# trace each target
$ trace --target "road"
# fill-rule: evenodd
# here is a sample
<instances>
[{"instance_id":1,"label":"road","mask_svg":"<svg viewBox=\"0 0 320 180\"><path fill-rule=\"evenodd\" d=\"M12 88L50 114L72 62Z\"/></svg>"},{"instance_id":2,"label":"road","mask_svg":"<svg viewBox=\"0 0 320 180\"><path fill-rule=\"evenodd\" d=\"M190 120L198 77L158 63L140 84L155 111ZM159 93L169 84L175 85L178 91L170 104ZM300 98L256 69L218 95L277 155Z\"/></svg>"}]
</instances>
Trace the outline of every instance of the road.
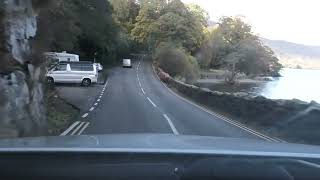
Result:
<instances>
[{"instance_id":1,"label":"road","mask_svg":"<svg viewBox=\"0 0 320 180\"><path fill-rule=\"evenodd\" d=\"M221 137L248 138L253 138L262 139L255 134L231 124L218 117L217 117L182 99L173 93L160 82L155 75L150 61L142 59L133 61L133 68L128 68L116 67L110 70L108 81L104 87L96 101L88 111L82 115L81 121L77 122L70 127L64 135L70 134L92 134L147 133L154 133L184 135L216 136Z\"/></svg>"}]
</instances>

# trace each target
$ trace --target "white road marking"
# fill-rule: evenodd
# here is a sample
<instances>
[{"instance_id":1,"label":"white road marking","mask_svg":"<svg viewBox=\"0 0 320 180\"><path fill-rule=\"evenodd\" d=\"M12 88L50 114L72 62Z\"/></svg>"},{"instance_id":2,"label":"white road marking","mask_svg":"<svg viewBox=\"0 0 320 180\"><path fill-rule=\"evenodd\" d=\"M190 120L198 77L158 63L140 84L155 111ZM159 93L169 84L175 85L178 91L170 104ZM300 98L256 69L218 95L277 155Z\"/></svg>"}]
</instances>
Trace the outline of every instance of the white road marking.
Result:
<instances>
[{"instance_id":1,"label":"white road marking","mask_svg":"<svg viewBox=\"0 0 320 180\"><path fill-rule=\"evenodd\" d=\"M310 162L302 160L296 160L299 162L312 167L314 168L318 168L319 170L320 166L320 165L315 163Z\"/></svg>"},{"instance_id":2,"label":"white road marking","mask_svg":"<svg viewBox=\"0 0 320 180\"><path fill-rule=\"evenodd\" d=\"M92 111L96 108L92 107L88 110L91 111Z\"/></svg>"},{"instance_id":3,"label":"white road marking","mask_svg":"<svg viewBox=\"0 0 320 180\"><path fill-rule=\"evenodd\" d=\"M84 122L80 122L82 123L78 126L77 127L71 134L72 135L76 134L76 132L86 123Z\"/></svg>"},{"instance_id":4,"label":"white road marking","mask_svg":"<svg viewBox=\"0 0 320 180\"><path fill-rule=\"evenodd\" d=\"M100 100L102 97L103 96L99 96Z\"/></svg>"},{"instance_id":5,"label":"white road marking","mask_svg":"<svg viewBox=\"0 0 320 180\"><path fill-rule=\"evenodd\" d=\"M100 99L96 100L99 102L102 100Z\"/></svg>"},{"instance_id":6,"label":"white road marking","mask_svg":"<svg viewBox=\"0 0 320 180\"><path fill-rule=\"evenodd\" d=\"M155 74L157 78L161 83L167 89L174 95L186 102L197 107L203 111L215 117L217 117L222 120L243 130L252 134L268 141L279 142L285 142L284 140L272 138L260 133L245 126L239 123L229 119L217 113L213 112L210 111L205 108L198 105L183 97L182 97L174 92L164 83L160 80L155 71L154 66L153 68L154 74Z\"/></svg>"},{"instance_id":7,"label":"white road marking","mask_svg":"<svg viewBox=\"0 0 320 180\"><path fill-rule=\"evenodd\" d=\"M140 82L139 80L139 86L142 87L141 83Z\"/></svg>"},{"instance_id":8,"label":"white road marking","mask_svg":"<svg viewBox=\"0 0 320 180\"><path fill-rule=\"evenodd\" d=\"M157 107L155 103L148 97L147 96L148 101L155 107Z\"/></svg>"},{"instance_id":9,"label":"white road marking","mask_svg":"<svg viewBox=\"0 0 320 180\"><path fill-rule=\"evenodd\" d=\"M88 122L82 127L84 128L80 129L79 133L76 135L81 135L84 130L88 127L90 123Z\"/></svg>"},{"instance_id":10,"label":"white road marking","mask_svg":"<svg viewBox=\"0 0 320 180\"><path fill-rule=\"evenodd\" d=\"M77 121L75 122L66 130L62 133L61 132L60 136L64 136L68 134L72 129L80 123L81 122Z\"/></svg>"},{"instance_id":11,"label":"white road marking","mask_svg":"<svg viewBox=\"0 0 320 180\"><path fill-rule=\"evenodd\" d=\"M164 117L168 122L171 129L175 135L179 135L179 133L172 122L170 118L165 114L163 114Z\"/></svg>"},{"instance_id":12,"label":"white road marking","mask_svg":"<svg viewBox=\"0 0 320 180\"><path fill-rule=\"evenodd\" d=\"M141 88L142 93L145 94L146 94L143 88Z\"/></svg>"},{"instance_id":13,"label":"white road marking","mask_svg":"<svg viewBox=\"0 0 320 180\"><path fill-rule=\"evenodd\" d=\"M90 114L86 113L82 115L82 118L85 118Z\"/></svg>"},{"instance_id":14,"label":"white road marking","mask_svg":"<svg viewBox=\"0 0 320 180\"><path fill-rule=\"evenodd\" d=\"M99 103L95 103L94 106L97 106L98 104Z\"/></svg>"}]
</instances>

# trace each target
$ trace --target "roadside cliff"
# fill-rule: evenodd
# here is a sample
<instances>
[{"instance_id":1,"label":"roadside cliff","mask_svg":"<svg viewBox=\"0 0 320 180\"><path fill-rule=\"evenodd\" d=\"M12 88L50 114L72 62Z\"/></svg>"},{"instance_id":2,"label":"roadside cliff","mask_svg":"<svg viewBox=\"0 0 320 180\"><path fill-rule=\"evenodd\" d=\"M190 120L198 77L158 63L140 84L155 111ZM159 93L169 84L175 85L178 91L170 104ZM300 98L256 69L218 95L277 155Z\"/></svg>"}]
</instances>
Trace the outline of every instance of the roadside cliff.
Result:
<instances>
[{"instance_id":1,"label":"roadside cliff","mask_svg":"<svg viewBox=\"0 0 320 180\"><path fill-rule=\"evenodd\" d=\"M43 77L45 70L40 58L36 56L36 49L33 48L32 41L36 35L37 29L37 5L38 1L28 0L5 0L0 2L0 137L8 137L31 136L41 135L45 132L46 126L46 121L43 94Z\"/></svg>"}]
</instances>

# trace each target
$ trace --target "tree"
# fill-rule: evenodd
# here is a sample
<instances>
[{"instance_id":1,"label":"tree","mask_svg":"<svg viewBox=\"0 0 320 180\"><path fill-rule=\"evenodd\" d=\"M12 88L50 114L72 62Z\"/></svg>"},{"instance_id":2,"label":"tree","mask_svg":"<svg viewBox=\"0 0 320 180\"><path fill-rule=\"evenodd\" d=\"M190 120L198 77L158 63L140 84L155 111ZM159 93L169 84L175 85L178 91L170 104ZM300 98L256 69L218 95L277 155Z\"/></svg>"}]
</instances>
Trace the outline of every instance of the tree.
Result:
<instances>
[{"instance_id":1,"label":"tree","mask_svg":"<svg viewBox=\"0 0 320 180\"><path fill-rule=\"evenodd\" d=\"M196 20L198 24L199 23L202 27L202 28L206 28L208 26L209 16L208 12L201 8L199 5L195 4L188 4L187 7L189 11Z\"/></svg>"},{"instance_id":2,"label":"tree","mask_svg":"<svg viewBox=\"0 0 320 180\"><path fill-rule=\"evenodd\" d=\"M202 47L199 54L200 63L201 67L223 67L228 69L231 71L231 75L227 78L227 82L234 83L237 74L241 72L250 75L276 75L281 68L281 65L271 49L262 44L258 37L251 32L251 26L245 23L238 17L223 17L220 21L219 26L212 31L208 37L205 44Z\"/></svg>"},{"instance_id":3,"label":"tree","mask_svg":"<svg viewBox=\"0 0 320 180\"><path fill-rule=\"evenodd\" d=\"M197 55L201 68L207 69L208 68L218 68L222 67L225 63L224 61L224 57L230 52L228 44L223 38L221 31L217 28L216 27L212 28L207 31L206 38L200 49L198 54Z\"/></svg>"},{"instance_id":4,"label":"tree","mask_svg":"<svg viewBox=\"0 0 320 180\"><path fill-rule=\"evenodd\" d=\"M96 58L101 62L105 64L110 62L115 59L118 53L117 50L119 46L118 43L123 41L118 41L120 38L119 28L112 18L112 8L109 2L105 0L89 0L85 1L71 0L66 1L60 0L56 0L51 8L46 11L39 12L39 32L35 40L41 40L44 45L48 44L48 51L61 51L65 50L79 54L81 58L90 59Z\"/></svg>"},{"instance_id":5,"label":"tree","mask_svg":"<svg viewBox=\"0 0 320 180\"><path fill-rule=\"evenodd\" d=\"M201 45L204 36L202 27L198 21L196 16L192 13L189 10L180 0L173 0L164 8L163 12L165 12L159 19L154 29L156 30L155 34L161 39L165 42L172 41L177 44L181 44L188 52L194 53Z\"/></svg>"},{"instance_id":6,"label":"tree","mask_svg":"<svg viewBox=\"0 0 320 180\"><path fill-rule=\"evenodd\" d=\"M48 50L53 51L61 51L63 50L72 51L74 50L78 35L81 33L81 28L75 24L76 15L74 12L75 8L75 4L71 1L56 0L58 1L52 1L49 8L43 11L40 11L38 18L38 31L37 35L35 39L39 45Z\"/></svg>"},{"instance_id":7,"label":"tree","mask_svg":"<svg viewBox=\"0 0 320 180\"><path fill-rule=\"evenodd\" d=\"M203 40L203 31L202 27L195 16L191 13L187 7L179 0L171 0L166 6L162 2L160 7L156 5L148 3L142 7L139 14L137 18L137 22L131 34L134 39L140 43L146 44L150 50L154 49L157 46L162 42L170 42L181 45L183 47L189 52L193 53L199 48Z\"/></svg>"},{"instance_id":8,"label":"tree","mask_svg":"<svg viewBox=\"0 0 320 180\"><path fill-rule=\"evenodd\" d=\"M125 32L125 33L130 34L132 29L134 28L134 24L136 23L136 17L138 16L140 8L139 4L134 0L110 0L110 2L113 8L113 17L116 23L121 26L122 30L126 31Z\"/></svg>"},{"instance_id":9,"label":"tree","mask_svg":"<svg viewBox=\"0 0 320 180\"><path fill-rule=\"evenodd\" d=\"M182 78L183 81L189 82L193 82L193 80L197 79L199 75L199 70L197 62L193 57L186 52L183 48L171 43L162 43L156 48L155 55L155 59L163 70L168 73L173 77L178 77Z\"/></svg>"},{"instance_id":10,"label":"tree","mask_svg":"<svg viewBox=\"0 0 320 180\"><path fill-rule=\"evenodd\" d=\"M160 11L158 6L154 4L144 2L139 12L139 14L136 19L136 23L135 23L134 27L131 32L131 37L136 41L139 43L147 43L152 31L152 26L155 21L160 17Z\"/></svg>"}]
</instances>

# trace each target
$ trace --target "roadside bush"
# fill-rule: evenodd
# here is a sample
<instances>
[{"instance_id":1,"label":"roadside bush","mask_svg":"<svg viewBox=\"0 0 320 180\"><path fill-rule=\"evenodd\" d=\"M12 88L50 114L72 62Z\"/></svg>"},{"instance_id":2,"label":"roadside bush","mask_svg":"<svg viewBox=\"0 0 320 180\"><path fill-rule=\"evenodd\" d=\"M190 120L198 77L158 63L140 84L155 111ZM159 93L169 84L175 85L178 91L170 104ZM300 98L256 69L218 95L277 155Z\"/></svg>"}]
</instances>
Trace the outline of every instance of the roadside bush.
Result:
<instances>
[{"instance_id":1,"label":"roadside bush","mask_svg":"<svg viewBox=\"0 0 320 180\"><path fill-rule=\"evenodd\" d=\"M195 79L199 77L199 69L197 61L193 56L189 55L181 48L169 43L162 43L156 48L154 57L155 59L158 63L160 68L171 75L173 77L178 77L182 80L187 82L191 82L195 80Z\"/></svg>"}]
</instances>

